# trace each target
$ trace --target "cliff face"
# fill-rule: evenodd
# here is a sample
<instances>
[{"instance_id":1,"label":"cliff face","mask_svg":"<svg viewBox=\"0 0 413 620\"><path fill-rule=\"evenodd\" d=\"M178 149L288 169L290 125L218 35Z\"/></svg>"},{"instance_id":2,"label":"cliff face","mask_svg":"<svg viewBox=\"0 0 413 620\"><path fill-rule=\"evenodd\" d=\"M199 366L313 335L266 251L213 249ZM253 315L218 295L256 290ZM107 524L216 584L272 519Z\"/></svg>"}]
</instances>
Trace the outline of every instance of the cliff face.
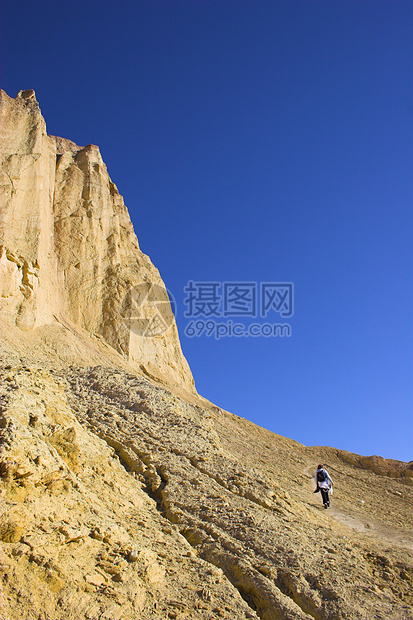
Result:
<instances>
[{"instance_id":1,"label":"cliff face","mask_svg":"<svg viewBox=\"0 0 413 620\"><path fill-rule=\"evenodd\" d=\"M3 213L1 228L2 307L4 316L22 329L28 330L52 323L57 319L70 320L74 325L101 336L117 351L149 373L172 385L179 385L194 393L192 374L180 349L179 338L165 288L158 271L147 256L141 252L123 199L109 176L97 146L79 147L69 140L46 135L46 126L33 91L21 91L14 100L1 91L2 160L1 198Z\"/></svg>"},{"instance_id":2,"label":"cliff face","mask_svg":"<svg viewBox=\"0 0 413 620\"><path fill-rule=\"evenodd\" d=\"M55 176L55 155L51 140L47 136L45 123L40 111L33 91L23 91L13 100L1 91L0 111L1 131L1 203L2 207L1 230L1 263L2 307L4 314L24 329L30 329L40 324L53 321L53 314L60 311L60 295L56 293L58 286L57 257L53 245L54 231L53 200Z\"/></svg>"},{"instance_id":3,"label":"cliff face","mask_svg":"<svg viewBox=\"0 0 413 620\"><path fill-rule=\"evenodd\" d=\"M0 395L1 561L1 620L371 620L413 620L412 525L413 465L321 447L309 448L268 431L216 407L196 394L188 366L183 358L165 290L157 271L140 250L124 205L95 146L80 147L67 140L49 136L32 91L22 91L15 100L2 93L2 348ZM323 510L319 494L314 494L313 476L317 463L324 461L335 482L331 508Z\"/></svg>"}]
</instances>

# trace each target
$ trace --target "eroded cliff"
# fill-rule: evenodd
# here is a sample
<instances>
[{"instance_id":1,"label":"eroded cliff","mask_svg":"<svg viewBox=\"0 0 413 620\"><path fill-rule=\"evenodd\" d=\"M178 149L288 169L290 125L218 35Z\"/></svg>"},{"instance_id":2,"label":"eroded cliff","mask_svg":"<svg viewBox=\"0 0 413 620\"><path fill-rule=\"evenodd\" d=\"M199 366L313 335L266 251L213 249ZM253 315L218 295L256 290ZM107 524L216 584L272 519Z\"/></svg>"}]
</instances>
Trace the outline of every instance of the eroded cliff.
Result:
<instances>
[{"instance_id":1,"label":"eroded cliff","mask_svg":"<svg viewBox=\"0 0 413 620\"><path fill-rule=\"evenodd\" d=\"M23 329L29 330L60 320L68 321L92 334L101 335L109 345L143 370L169 384L180 386L191 392L195 391L192 375L180 347L178 333L165 288L158 271L147 256L140 251L138 241L122 198L109 176L98 147L91 145L80 147L68 140L47 135L46 126L33 90L20 92L14 100L1 90L1 201L2 207L1 230L1 275L3 316Z\"/></svg>"}]
</instances>

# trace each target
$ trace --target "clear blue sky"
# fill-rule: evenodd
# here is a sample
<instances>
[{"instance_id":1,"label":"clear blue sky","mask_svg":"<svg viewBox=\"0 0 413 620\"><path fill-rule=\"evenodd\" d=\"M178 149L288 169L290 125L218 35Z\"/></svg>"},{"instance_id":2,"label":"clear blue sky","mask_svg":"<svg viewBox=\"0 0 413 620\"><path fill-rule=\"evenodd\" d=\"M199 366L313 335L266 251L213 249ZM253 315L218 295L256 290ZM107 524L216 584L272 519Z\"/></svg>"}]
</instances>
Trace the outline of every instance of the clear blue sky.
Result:
<instances>
[{"instance_id":1,"label":"clear blue sky","mask_svg":"<svg viewBox=\"0 0 413 620\"><path fill-rule=\"evenodd\" d=\"M34 88L50 132L81 144L98 143L112 178L123 195L143 251L150 256L177 301L182 347L194 374L198 391L221 407L307 445L329 445L362 454L375 454L407 461L413 459L412 384L412 323L413 2L401 0L265 0L29 1L9 2L1 2L1 86L13 97L21 89ZM183 335L186 324L183 288L188 281L295 282L295 309L291 338L189 338ZM281 321L274 312L271 321Z\"/></svg>"}]
</instances>

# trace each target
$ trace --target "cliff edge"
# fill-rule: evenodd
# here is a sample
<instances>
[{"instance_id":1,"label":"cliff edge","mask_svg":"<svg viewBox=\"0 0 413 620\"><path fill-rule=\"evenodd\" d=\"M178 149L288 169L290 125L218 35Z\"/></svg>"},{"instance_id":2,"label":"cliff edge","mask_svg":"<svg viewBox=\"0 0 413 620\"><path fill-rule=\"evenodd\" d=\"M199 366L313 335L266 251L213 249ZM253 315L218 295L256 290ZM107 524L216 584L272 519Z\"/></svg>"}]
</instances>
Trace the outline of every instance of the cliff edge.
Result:
<instances>
[{"instance_id":1,"label":"cliff edge","mask_svg":"<svg viewBox=\"0 0 413 620\"><path fill-rule=\"evenodd\" d=\"M13 100L2 90L0 96L1 148L1 195L2 215L0 228L2 317L24 330L31 330L61 320L101 337L119 353L146 373L172 386L179 386L195 394L193 378L180 346L178 333L166 290L158 271L147 256L141 252L128 212L115 184L111 181L98 147L93 145L81 147L69 140L47 135L46 126L33 90L23 90Z\"/></svg>"}]
</instances>

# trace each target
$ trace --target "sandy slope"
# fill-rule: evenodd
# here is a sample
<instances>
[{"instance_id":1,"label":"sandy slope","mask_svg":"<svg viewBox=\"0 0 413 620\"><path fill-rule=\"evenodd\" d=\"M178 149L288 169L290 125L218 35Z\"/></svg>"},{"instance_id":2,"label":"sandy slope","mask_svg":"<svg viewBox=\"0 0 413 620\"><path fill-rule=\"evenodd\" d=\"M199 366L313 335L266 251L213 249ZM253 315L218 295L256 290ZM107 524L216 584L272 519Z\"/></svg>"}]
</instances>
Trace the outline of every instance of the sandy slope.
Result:
<instances>
[{"instance_id":1,"label":"sandy slope","mask_svg":"<svg viewBox=\"0 0 413 620\"><path fill-rule=\"evenodd\" d=\"M356 456L327 447L310 448L272 433L206 402L151 381L98 339L58 326L23 334L10 327L3 329L4 350L2 482L2 566L4 615L9 619L113 619L131 620L241 618L284 619L412 619L411 506L413 491L405 464L392 468L393 478L356 465ZM326 463L336 484L331 510L322 510L319 496L313 493L312 471L320 460Z\"/></svg>"}]
</instances>

